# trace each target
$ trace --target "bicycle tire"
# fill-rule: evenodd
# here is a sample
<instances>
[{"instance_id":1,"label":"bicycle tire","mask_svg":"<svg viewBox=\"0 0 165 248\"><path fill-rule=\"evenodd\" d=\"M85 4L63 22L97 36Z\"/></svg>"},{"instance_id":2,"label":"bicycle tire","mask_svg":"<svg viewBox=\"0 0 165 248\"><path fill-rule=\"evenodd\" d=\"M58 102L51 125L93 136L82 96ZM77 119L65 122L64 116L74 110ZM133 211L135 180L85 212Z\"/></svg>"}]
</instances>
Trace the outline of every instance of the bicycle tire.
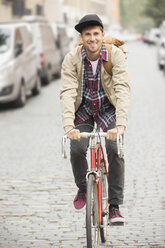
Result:
<instances>
[{"instance_id":1,"label":"bicycle tire","mask_svg":"<svg viewBox=\"0 0 165 248\"><path fill-rule=\"evenodd\" d=\"M90 174L88 178L87 185L87 193L86 212L86 230L87 244L87 248L99 248L100 246L100 233L99 222L98 203L97 184L95 180L95 176L92 174Z\"/></svg>"},{"instance_id":2,"label":"bicycle tire","mask_svg":"<svg viewBox=\"0 0 165 248\"><path fill-rule=\"evenodd\" d=\"M108 221L108 206L107 208L108 202L108 182L107 177L105 173L105 170L104 163L101 163L101 189L102 195L101 199L102 203L101 202L102 206L102 211L105 211L102 213L102 217L100 230L101 240L103 243L106 242L107 238Z\"/></svg>"}]
</instances>

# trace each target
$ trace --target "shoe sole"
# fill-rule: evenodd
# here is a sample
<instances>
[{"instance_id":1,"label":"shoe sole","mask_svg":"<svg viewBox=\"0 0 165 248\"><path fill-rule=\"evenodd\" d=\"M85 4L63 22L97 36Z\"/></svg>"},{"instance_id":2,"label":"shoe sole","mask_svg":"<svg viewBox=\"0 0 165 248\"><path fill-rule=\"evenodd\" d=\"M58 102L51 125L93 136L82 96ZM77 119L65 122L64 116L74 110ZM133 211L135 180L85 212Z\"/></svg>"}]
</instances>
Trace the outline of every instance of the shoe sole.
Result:
<instances>
[{"instance_id":1,"label":"shoe sole","mask_svg":"<svg viewBox=\"0 0 165 248\"><path fill-rule=\"evenodd\" d=\"M115 219L117 218L113 219L110 220L109 218L109 225L118 226L123 226L125 222L126 221L122 218Z\"/></svg>"}]
</instances>

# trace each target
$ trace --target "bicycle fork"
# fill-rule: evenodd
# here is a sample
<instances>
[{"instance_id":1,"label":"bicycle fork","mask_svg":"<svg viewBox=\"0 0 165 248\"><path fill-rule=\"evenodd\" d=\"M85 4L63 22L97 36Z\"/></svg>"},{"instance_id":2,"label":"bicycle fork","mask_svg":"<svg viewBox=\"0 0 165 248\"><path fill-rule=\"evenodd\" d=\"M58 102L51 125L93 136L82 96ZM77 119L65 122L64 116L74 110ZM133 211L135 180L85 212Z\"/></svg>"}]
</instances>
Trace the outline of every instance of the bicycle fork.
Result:
<instances>
[{"instance_id":1,"label":"bicycle fork","mask_svg":"<svg viewBox=\"0 0 165 248\"><path fill-rule=\"evenodd\" d=\"M97 195L98 199L97 200L98 204L99 220L99 225L101 228L102 221L102 217L106 209L102 210L102 203L101 199L102 195L101 174L101 164L100 166L101 158L101 147L99 143L96 144L98 145L92 146L92 145L90 146L91 158L91 168L88 172L87 170L86 180L88 180L89 175L92 174L95 176L95 181L97 184Z\"/></svg>"}]
</instances>

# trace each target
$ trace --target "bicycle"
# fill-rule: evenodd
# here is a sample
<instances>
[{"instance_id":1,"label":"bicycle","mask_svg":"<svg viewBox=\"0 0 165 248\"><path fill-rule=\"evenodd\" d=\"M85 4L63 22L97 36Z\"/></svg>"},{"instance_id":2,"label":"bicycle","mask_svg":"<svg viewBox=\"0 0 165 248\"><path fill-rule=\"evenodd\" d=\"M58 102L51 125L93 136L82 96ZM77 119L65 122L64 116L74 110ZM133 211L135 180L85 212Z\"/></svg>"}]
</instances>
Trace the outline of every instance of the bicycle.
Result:
<instances>
[{"instance_id":1,"label":"bicycle","mask_svg":"<svg viewBox=\"0 0 165 248\"><path fill-rule=\"evenodd\" d=\"M86 230L87 248L99 248L101 243L106 242L107 238L108 216L108 209L109 205L108 200L108 173L103 148L101 142L101 137L106 137L107 133L103 132L99 132L95 126L93 133L81 132L81 138L89 138L90 160L90 169L88 169L86 176L87 186L86 209ZM123 142L122 135L117 134L117 143L118 153L119 157L123 157ZM62 141L62 149L63 157L66 158L65 146L67 138L65 134Z\"/></svg>"}]
</instances>

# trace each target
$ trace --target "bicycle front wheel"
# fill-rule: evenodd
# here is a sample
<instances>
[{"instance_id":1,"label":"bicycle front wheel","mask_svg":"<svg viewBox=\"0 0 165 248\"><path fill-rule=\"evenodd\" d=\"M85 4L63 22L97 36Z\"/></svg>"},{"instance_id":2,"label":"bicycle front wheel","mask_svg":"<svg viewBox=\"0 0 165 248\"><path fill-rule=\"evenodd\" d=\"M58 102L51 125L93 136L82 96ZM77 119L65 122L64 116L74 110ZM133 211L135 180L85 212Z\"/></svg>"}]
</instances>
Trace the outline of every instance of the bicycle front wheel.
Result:
<instances>
[{"instance_id":1,"label":"bicycle front wheel","mask_svg":"<svg viewBox=\"0 0 165 248\"><path fill-rule=\"evenodd\" d=\"M100 246L100 235L99 220L98 203L97 184L95 180L95 176L91 174L90 174L88 178L87 187L87 193L86 212L86 228L87 244L87 248L99 248Z\"/></svg>"}]
</instances>

